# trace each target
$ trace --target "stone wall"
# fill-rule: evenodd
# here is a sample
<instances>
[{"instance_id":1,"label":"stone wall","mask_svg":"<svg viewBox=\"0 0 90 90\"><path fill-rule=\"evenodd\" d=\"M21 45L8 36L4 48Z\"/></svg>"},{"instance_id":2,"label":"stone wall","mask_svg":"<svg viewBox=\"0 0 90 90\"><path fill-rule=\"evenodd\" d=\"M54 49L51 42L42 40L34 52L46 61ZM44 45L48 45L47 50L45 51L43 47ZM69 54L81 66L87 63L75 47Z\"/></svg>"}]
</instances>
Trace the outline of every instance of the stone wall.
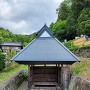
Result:
<instances>
[{"instance_id":1,"label":"stone wall","mask_svg":"<svg viewBox=\"0 0 90 90\"><path fill-rule=\"evenodd\" d=\"M23 78L24 74L24 70L22 70L17 73L3 84L0 86L0 90L18 90L18 88L23 81L24 79Z\"/></svg>"},{"instance_id":2,"label":"stone wall","mask_svg":"<svg viewBox=\"0 0 90 90\"><path fill-rule=\"evenodd\" d=\"M78 76L73 74L71 78L70 84L69 85L69 89L67 90L90 90L90 82L86 80L85 80Z\"/></svg>"},{"instance_id":3,"label":"stone wall","mask_svg":"<svg viewBox=\"0 0 90 90\"><path fill-rule=\"evenodd\" d=\"M81 49L73 53L76 54L74 55L81 57L90 58L90 48L85 48L87 49Z\"/></svg>"}]
</instances>

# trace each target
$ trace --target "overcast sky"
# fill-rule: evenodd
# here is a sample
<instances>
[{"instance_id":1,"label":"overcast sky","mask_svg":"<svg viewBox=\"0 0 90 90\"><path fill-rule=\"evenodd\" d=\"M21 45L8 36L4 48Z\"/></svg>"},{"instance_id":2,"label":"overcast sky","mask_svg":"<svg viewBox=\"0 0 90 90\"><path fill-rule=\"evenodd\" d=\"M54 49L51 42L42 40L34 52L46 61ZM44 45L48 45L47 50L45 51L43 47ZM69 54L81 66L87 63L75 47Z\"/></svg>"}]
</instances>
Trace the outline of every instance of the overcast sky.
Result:
<instances>
[{"instance_id":1,"label":"overcast sky","mask_svg":"<svg viewBox=\"0 0 90 90\"><path fill-rule=\"evenodd\" d=\"M58 7L63 0L0 0L0 27L4 27L4 28L8 29L14 33L19 34L30 34L39 30L40 30L45 23L48 25L46 26L49 26L51 22L55 22L57 18L56 9L57 7L58 9Z\"/></svg>"}]
</instances>

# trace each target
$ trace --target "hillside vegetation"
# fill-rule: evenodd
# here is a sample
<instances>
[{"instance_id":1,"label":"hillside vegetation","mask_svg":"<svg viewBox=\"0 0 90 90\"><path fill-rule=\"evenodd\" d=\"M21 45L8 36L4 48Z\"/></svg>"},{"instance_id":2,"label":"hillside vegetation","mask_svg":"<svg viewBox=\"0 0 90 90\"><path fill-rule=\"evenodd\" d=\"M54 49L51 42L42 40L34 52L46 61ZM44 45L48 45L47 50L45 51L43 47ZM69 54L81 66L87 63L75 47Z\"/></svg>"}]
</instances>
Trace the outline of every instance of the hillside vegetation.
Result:
<instances>
[{"instance_id":1,"label":"hillside vegetation","mask_svg":"<svg viewBox=\"0 0 90 90\"><path fill-rule=\"evenodd\" d=\"M19 42L24 46L26 46L29 42L35 38L36 34L37 33L34 33L30 35L26 35L18 34L14 34L8 30L4 29L5 28L0 28L0 44L4 42Z\"/></svg>"},{"instance_id":2,"label":"hillside vegetation","mask_svg":"<svg viewBox=\"0 0 90 90\"><path fill-rule=\"evenodd\" d=\"M86 40L85 37L81 37L77 39L75 39L71 42L73 42L75 46L81 46L79 47L84 46L90 46L90 40Z\"/></svg>"},{"instance_id":3,"label":"hillside vegetation","mask_svg":"<svg viewBox=\"0 0 90 90\"><path fill-rule=\"evenodd\" d=\"M81 57L80 60L80 62L77 62L75 63L71 66L74 72L84 79L89 80L90 82L90 58L85 58Z\"/></svg>"}]
</instances>

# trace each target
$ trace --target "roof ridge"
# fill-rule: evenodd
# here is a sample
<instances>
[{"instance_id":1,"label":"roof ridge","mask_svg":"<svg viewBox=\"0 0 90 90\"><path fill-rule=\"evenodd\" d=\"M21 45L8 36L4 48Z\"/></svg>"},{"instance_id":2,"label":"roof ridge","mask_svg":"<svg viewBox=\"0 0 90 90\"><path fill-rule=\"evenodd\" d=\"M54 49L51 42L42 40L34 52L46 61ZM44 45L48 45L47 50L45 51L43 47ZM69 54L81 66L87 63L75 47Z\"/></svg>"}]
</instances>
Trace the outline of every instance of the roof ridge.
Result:
<instances>
[{"instance_id":1,"label":"roof ridge","mask_svg":"<svg viewBox=\"0 0 90 90\"><path fill-rule=\"evenodd\" d=\"M52 37L54 37L53 32L48 28L46 24L39 30L37 37L35 38L39 38L44 32L45 31Z\"/></svg>"}]
</instances>

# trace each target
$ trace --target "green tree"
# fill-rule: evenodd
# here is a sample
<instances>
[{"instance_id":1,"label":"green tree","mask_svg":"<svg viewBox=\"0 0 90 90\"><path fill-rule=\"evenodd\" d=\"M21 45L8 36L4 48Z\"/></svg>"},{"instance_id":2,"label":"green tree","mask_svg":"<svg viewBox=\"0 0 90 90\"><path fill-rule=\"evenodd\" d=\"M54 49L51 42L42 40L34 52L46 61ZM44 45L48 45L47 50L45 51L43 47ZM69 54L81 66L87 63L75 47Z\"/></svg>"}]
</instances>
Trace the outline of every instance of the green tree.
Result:
<instances>
[{"instance_id":1,"label":"green tree","mask_svg":"<svg viewBox=\"0 0 90 90\"><path fill-rule=\"evenodd\" d=\"M57 7L58 19L56 20L66 20L68 16L69 12L69 8L67 4L63 2L62 2L59 7L58 9Z\"/></svg>"},{"instance_id":2,"label":"green tree","mask_svg":"<svg viewBox=\"0 0 90 90\"><path fill-rule=\"evenodd\" d=\"M71 40L75 38L76 35L77 37L77 24L75 18L73 18L73 16L71 12L70 13L67 19L67 23L66 30L67 40Z\"/></svg>"},{"instance_id":3,"label":"green tree","mask_svg":"<svg viewBox=\"0 0 90 90\"><path fill-rule=\"evenodd\" d=\"M86 8L82 10L80 15L78 19L78 35L84 34L90 36L90 8Z\"/></svg>"},{"instance_id":4,"label":"green tree","mask_svg":"<svg viewBox=\"0 0 90 90\"><path fill-rule=\"evenodd\" d=\"M65 38L66 40L66 27L67 21L65 20L60 20L58 21L54 24L52 24L54 25L50 27L51 31L52 29L53 31L54 32L56 37L60 40L63 41Z\"/></svg>"},{"instance_id":5,"label":"green tree","mask_svg":"<svg viewBox=\"0 0 90 90\"><path fill-rule=\"evenodd\" d=\"M78 34L81 35L82 34L90 36L90 20L86 20L88 21L84 21L80 23L79 22L78 30Z\"/></svg>"}]
</instances>

